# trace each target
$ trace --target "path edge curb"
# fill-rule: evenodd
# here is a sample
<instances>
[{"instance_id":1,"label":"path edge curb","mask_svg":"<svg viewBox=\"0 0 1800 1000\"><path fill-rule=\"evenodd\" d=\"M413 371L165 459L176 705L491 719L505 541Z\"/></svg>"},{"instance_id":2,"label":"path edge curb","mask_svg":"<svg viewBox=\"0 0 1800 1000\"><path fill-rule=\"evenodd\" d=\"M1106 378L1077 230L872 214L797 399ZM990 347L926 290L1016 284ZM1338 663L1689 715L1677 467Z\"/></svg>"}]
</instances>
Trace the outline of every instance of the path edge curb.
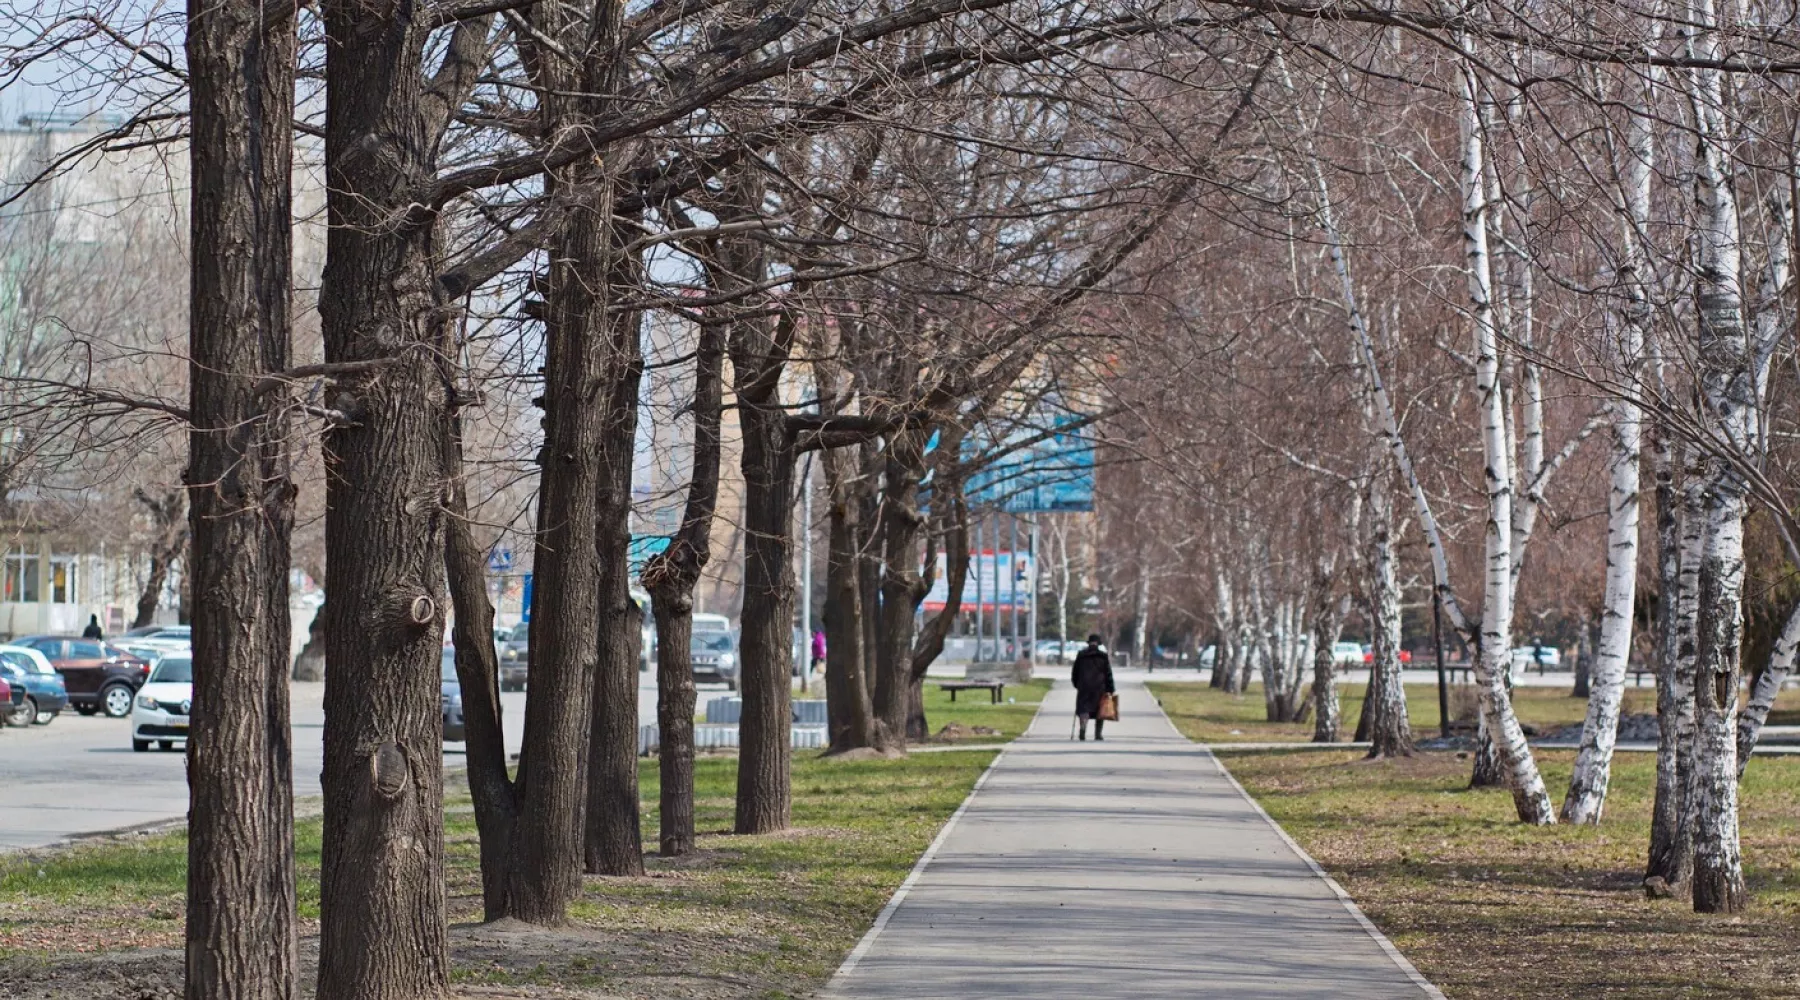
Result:
<instances>
[{"instance_id":1,"label":"path edge curb","mask_svg":"<svg viewBox=\"0 0 1800 1000\"><path fill-rule=\"evenodd\" d=\"M927 868L969 807L1010 749L1008 744L1002 746L962 801L941 828L879 913L875 920L830 978L819 995L823 997L835 996L844 982L870 950L894 914Z\"/></svg>"},{"instance_id":2,"label":"path edge curb","mask_svg":"<svg viewBox=\"0 0 1800 1000\"><path fill-rule=\"evenodd\" d=\"M1280 838L1331 890L1345 909L1388 956L1432 1000L1448 1000L1441 990L1422 975L1391 941L1366 915L1342 886L1296 841L1268 813L1233 775L1209 744L1196 744L1207 754L1219 772Z\"/></svg>"}]
</instances>

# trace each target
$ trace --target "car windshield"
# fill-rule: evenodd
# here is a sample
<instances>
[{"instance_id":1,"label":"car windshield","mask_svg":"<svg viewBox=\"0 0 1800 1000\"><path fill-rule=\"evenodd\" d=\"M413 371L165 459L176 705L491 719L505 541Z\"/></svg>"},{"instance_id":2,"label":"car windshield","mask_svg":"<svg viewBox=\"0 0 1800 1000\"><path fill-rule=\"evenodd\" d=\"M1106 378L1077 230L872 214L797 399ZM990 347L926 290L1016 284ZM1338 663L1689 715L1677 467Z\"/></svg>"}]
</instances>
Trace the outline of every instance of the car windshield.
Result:
<instances>
[{"instance_id":1,"label":"car windshield","mask_svg":"<svg viewBox=\"0 0 1800 1000\"><path fill-rule=\"evenodd\" d=\"M192 672L192 659L188 657L170 657L162 660L155 670L151 678L151 682L191 683L193 679Z\"/></svg>"},{"instance_id":2,"label":"car windshield","mask_svg":"<svg viewBox=\"0 0 1800 1000\"><path fill-rule=\"evenodd\" d=\"M45 675L55 674L54 668L47 663L20 652L2 652L0 656L7 662L24 672Z\"/></svg>"},{"instance_id":3,"label":"car windshield","mask_svg":"<svg viewBox=\"0 0 1800 1000\"><path fill-rule=\"evenodd\" d=\"M732 648L731 634L727 632L697 632L692 637L691 648L698 652L729 652Z\"/></svg>"}]
</instances>

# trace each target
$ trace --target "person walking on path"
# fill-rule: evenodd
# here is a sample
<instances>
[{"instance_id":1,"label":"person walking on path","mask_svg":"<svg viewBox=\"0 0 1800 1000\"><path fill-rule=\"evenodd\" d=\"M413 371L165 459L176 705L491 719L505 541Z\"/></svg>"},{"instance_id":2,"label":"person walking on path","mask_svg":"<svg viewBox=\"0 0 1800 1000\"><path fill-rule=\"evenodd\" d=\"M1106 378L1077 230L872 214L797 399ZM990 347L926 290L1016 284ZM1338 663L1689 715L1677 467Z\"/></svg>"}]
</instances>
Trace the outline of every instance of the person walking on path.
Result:
<instances>
[{"instance_id":1,"label":"person walking on path","mask_svg":"<svg viewBox=\"0 0 1800 1000\"><path fill-rule=\"evenodd\" d=\"M97 640L102 640L104 637L102 628L98 620L96 615L91 614L89 622L82 632L83 638Z\"/></svg>"},{"instance_id":2,"label":"person walking on path","mask_svg":"<svg viewBox=\"0 0 1800 1000\"><path fill-rule=\"evenodd\" d=\"M827 655L827 642L825 632L821 629L815 629L811 639L811 672L818 675L824 671Z\"/></svg>"},{"instance_id":3,"label":"person walking on path","mask_svg":"<svg viewBox=\"0 0 1800 1000\"><path fill-rule=\"evenodd\" d=\"M1080 723L1079 738L1085 741L1087 737L1087 723L1091 718L1094 723L1094 738L1101 741L1104 721L1101 717L1101 703L1103 698L1115 695L1114 680L1109 657L1101 647L1102 637L1092 633L1087 640L1087 645L1075 656L1070 680L1076 691L1076 715Z\"/></svg>"}]
</instances>

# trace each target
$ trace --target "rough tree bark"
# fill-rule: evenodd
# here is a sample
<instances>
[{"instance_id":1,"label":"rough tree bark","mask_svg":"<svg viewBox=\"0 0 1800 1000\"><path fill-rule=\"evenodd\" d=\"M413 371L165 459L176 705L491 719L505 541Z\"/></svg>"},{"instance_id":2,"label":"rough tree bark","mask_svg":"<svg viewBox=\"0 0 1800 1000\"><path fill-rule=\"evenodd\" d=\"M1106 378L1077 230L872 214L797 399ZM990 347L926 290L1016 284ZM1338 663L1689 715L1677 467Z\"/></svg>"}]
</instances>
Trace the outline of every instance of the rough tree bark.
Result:
<instances>
[{"instance_id":1,"label":"rough tree bark","mask_svg":"<svg viewBox=\"0 0 1800 1000\"><path fill-rule=\"evenodd\" d=\"M694 590L710 556L711 528L717 504L721 451L722 382L726 324L706 321L700 327L695 359L695 380L691 408L694 437L692 467L682 521L668 549L647 561L641 579L651 597L658 638L657 657L660 801L659 847L662 855L675 858L695 850L694 803L694 717L697 697L693 679L691 639Z\"/></svg>"},{"instance_id":2,"label":"rough tree bark","mask_svg":"<svg viewBox=\"0 0 1800 1000\"><path fill-rule=\"evenodd\" d=\"M924 435L914 428L895 432L886 444L881 522L882 556L880 639L876 652L877 672L874 689L874 706L877 723L891 734L904 734L904 741L924 740L922 712L915 727L910 701L916 608L926 589L920 571L920 536L924 520L918 505L918 484L924 469ZM903 747L902 739L895 738L894 749Z\"/></svg>"},{"instance_id":3,"label":"rough tree bark","mask_svg":"<svg viewBox=\"0 0 1800 1000\"><path fill-rule=\"evenodd\" d=\"M744 480L745 558L743 602L740 623L740 666L743 702L734 830L739 833L768 833L787 828L791 812L791 692L793 600L791 541L795 449L780 395L781 376L793 347L793 317L784 314L777 319L757 315L734 323L727 347L733 370L742 439L740 466ZM751 287L763 281L768 267L762 249L744 240L742 253L731 255L725 266L735 281ZM760 205L759 188L740 179L733 180L732 208L722 210L721 222L755 217L750 207Z\"/></svg>"},{"instance_id":4,"label":"rough tree bark","mask_svg":"<svg viewBox=\"0 0 1800 1000\"><path fill-rule=\"evenodd\" d=\"M1695 796L1693 905L1696 912L1738 913L1747 901L1741 865L1737 809L1736 717L1742 631L1743 535L1747 488L1741 475L1727 460L1709 454L1703 466L1705 542L1698 573L1699 593L1695 671L1695 764L1689 793ZM1746 455L1752 453L1755 412L1752 354L1744 318L1738 209L1732 185L1722 74L1715 68L1692 69L1689 94L1696 126L1695 187L1699 219L1696 238L1696 353L1699 399L1711 425L1731 447ZM1689 13L1694 27L1689 49L1699 57L1717 59L1721 51L1714 0L1692 0Z\"/></svg>"},{"instance_id":5,"label":"rough tree bark","mask_svg":"<svg viewBox=\"0 0 1800 1000\"><path fill-rule=\"evenodd\" d=\"M610 355L604 386L597 396L605 414L600 450L600 473L595 508L595 559L599 565L598 602L599 642L588 761L585 852L586 870L593 874L640 876L644 873L637 759L638 736L637 695L644 614L631 595L629 566L631 488L635 451L639 391L643 369L640 340L641 313L614 309L594 334L607 342ZM636 262L615 251L616 273L602 278L620 288L637 288L639 276Z\"/></svg>"},{"instance_id":6,"label":"rough tree bark","mask_svg":"<svg viewBox=\"0 0 1800 1000\"><path fill-rule=\"evenodd\" d=\"M287 370L291 345L291 179L296 26L292 15L251 0L229 0L190 10L186 43L191 134L190 456L185 478L191 496L194 704L188 754L190 797L185 942L186 997L288 1000L295 994L297 941L288 675L290 542L295 488L289 477L287 401L257 388L264 377ZM161 505L170 522L180 520L179 495ZM148 607L152 613L163 582L155 578Z\"/></svg>"},{"instance_id":7,"label":"rough tree bark","mask_svg":"<svg viewBox=\"0 0 1800 1000\"><path fill-rule=\"evenodd\" d=\"M1658 421L1655 443L1659 599L1657 691L1659 738L1651 836L1645 883L1651 894L1685 891L1692 871L1693 849L1689 785L1693 762L1695 629L1699 554L1702 540L1697 489L1692 477L1677 489L1671 433Z\"/></svg>"},{"instance_id":8,"label":"rough tree bark","mask_svg":"<svg viewBox=\"0 0 1800 1000\"><path fill-rule=\"evenodd\" d=\"M357 367L343 371L325 402L336 415L323 441L327 467L327 669L318 993L334 1000L401 1000L441 996L447 987L448 967L442 836L442 738L438 673L445 557L442 444L448 387L432 359L445 356L448 306L434 278L435 226L395 223L411 216L418 185L432 175L439 138L460 98L464 44L486 46L460 25L432 82L423 75L424 50L432 25L383 6L329 0L321 6L327 43L325 156L329 229L319 308L327 363Z\"/></svg>"}]
</instances>

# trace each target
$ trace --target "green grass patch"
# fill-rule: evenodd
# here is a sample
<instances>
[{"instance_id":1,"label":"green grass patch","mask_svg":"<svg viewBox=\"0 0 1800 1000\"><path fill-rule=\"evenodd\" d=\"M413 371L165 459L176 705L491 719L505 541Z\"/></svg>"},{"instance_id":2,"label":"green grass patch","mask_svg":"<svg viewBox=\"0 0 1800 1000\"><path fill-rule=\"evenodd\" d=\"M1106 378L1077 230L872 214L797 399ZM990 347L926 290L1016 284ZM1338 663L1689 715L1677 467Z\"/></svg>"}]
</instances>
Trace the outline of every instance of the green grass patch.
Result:
<instances>
[{"instance_id":1,"label":"green grass patch","mask_svg":"<svg viewBox=\"0 0 1800 1000\"><path fill-rule=\"evenodd\" d=\"M955 731L983 728L999 730L999 735L969 733L956 736L955 741L987 742L1010 740L1022 734L1034 718L1041 702L1052 685L1051 678L1042 677L1018 684L1008 684L1004 691L1005 702L992 705L987 691L961 691L953 703L949 693L940 689L941 679L927 677L924 683L924 706L928 726L933 734L938 734L947 726L957 727Z\"/></svg>"},{"instance_id":2,"label":"green grass patch","mask_svg":"<svg viewBox=\"0 0 1800 1000\"><path fill-rule=\"evenodd\" d=\"M1294 753L1224 750L1221 759L1272 816L1330 871L1424 974L1455 1000L1585 1000L1592 997L1792 997L1800 994L1800 759L1757 757L1743 781L1742 817L1746 872L1756 902L1748 915L1731 918L1697 916L1683 900L1646 900L1641 889L1654 779L1654 757L1622 752L1615 760L1606 814L1600 826L1532 828L1517 824L1509 793L1467 789L1470 761L1457 753L1429 753L1408 759L1366 762L1353 750ZM1551 751L1538 756L1553 795L1567 788L1573 752Z\"/></svg>"},{"instance_id":3,"label":"green grass patch","mask_svg":"<svg viewBox=\"0 0 1800 1000\"><path fill-rule=\"evenodd\" d=\"M851 948L995 755L975 752L842 762L799 753L794 759L792 830L767 836L731 835L737 760L728 756L703 757L696 765L698 854L677 860L648 856L645 879L589 878L571 913L572 927L550 931L497 931L481 926L478 839L463 773L446 776L446 870L455 980L467 984L557 986L618 996L768 997L807 993L819 987ZM45 996L85 996L78 985L95 975L73 953L182 946L187 841L183 832L173 832L0 857L0 996L29 979L35 988L67 979L71 992L48 991ZM317 919L321 820L316 815L297 822L298 901L305 935ZM645 844L653 851L657 842L658 762L647 759L640 768ZM179 955L141 963L146 984L179 976ZM984 723L1023 728L1015 716L1036 706L985 706ZM107 961L105 976L138 976L140 965Z\"/></svg>"}]
</instances>

